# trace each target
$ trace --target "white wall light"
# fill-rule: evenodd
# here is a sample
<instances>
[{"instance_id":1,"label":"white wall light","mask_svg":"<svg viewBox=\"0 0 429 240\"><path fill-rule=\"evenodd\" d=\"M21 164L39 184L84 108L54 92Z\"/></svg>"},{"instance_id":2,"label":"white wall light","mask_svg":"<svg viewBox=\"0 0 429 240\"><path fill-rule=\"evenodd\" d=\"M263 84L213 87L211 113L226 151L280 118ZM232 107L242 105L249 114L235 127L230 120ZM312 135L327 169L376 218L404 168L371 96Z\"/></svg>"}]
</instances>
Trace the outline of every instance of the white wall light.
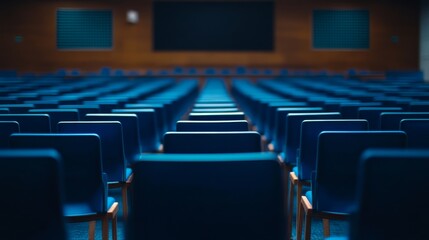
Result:
<instances>
[{"instance_id":1,"label":"white wall light","mask_svg":"<svg viewBox=\"0 0 429 240\"><path fill-rule=\"evenodd\" d=\"M138 23L139 19L139 15L137 11L133 10L128 10L127 13L127 22L132 23L130 24L134 24Z\"/></svg>"}]
</instances>

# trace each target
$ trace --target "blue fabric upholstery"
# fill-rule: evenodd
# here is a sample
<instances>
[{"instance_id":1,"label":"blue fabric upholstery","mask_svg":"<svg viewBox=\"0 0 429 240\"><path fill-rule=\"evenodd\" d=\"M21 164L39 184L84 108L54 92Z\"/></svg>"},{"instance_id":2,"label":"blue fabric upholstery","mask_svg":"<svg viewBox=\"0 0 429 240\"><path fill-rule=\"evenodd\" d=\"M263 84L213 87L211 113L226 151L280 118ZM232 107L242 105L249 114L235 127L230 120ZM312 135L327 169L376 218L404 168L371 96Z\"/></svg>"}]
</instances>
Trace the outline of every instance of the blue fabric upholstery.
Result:
<instances>
[{"instance_id":1,"label":"blue fabric upholstery","mask_svg":"<svg viewBox=\"0 0 429 240\"><path fill-rule=\"evenodd\" d=\"M187 121L183 120L177 122L176 130L180 132L183 131L248 131L249 129L248 122L245 120L235 120L213 121Z\"/></svg>"},{"instance_id":2,"label":"blue fabric upholstery","mask_svg":"<svg viewBox=\"0 0 429 240\"><path fill-rule=\"evenodd\" d=\"M227 153L250 152L261 152L261 137L259 133L251 131L242 131L240 132L167 132L164 136L164 152L167 153Z\"/></svg>"},{"instance_id":3,"label":"blue fabric upholstery","mask_svg":"<svg viewBox=\"0 0 429 240\"><path fill-rule=\"evenodd\" d=\"M189 116L189 120L198 120L202 121L213 120L244 120L245 118L245 116L243 112L222 112L220 113L190 113Z\"/></svg>"},{"instance_id":4,"label":"blue fabric upholstery","mask_svg":"<svg viewBox=\"0 0 429 240\"><path fill-rule=\"evenodd\" d=\"M427 180L427 169L429 169L429 150L418 149L371 149L363 153L359 167L358 190L358 205L356 210L353 215L350 230L350 239L356 240L361 239L378 239L382 240L393 239L429 239L429 233L427 230L427 218L429 210L418 196L427 196L429 193L429 183ZM406 170L408 174L404 174L404 166Z\"/></svg>"},{"instance_id":5,"label":"blue fabric upholstery","mask_svg":"<svg viewBox=\"0 0 429 240\"><path fill-rule=\"evenodd\" d=\"M427 119L405 119L401 120L400 125L400 130L405 131L408 137L408 147L413 148L429 148L429 118Z\"/></svg>"},{"instance_id":6,"label":"blue fabric upholstery","mask_svg":"<svg viewBox=\"0 0 429 240\"><path fill-rule=\"evenodd\" d=\"M58 123L58 131L61 133L93 133L98 135L100 139L101 145L103 168L103 170L107 175L108 182L123 182L126 180L125 175L125 170L126 166L123 141L122 126L119 121L69 121L71 122L66 121Z\"/></svg>"},{"instance_id":7,"label":"blue fabric upholstery","mask_svg":"<svg viewBox=\"0 0 429 240\"><path fill-rule=\"evenodd\" d=\"M361 119L365 119L368 121L369 125L369 130L380 130L380 114L383 112L391 112L402 111L402 108L398 107L360 107L358 110L358 118Z\"/></svg>"},{"instance_id":8,"label":"blue fabric upholstery","mask_svg":"<svg viewBox=\"0 0 429 240\"><path fill-rule=\"evenodd\" d=\"M18 149L20 150L0 150L0 187L5 194L0 200L1 206L4 206L2 210L0 223L1 239L53 239L66 240L66 231L63 216L63 174L60 154L54 150Z\"/></svg>"},{"instance_id":9,"label":"blue fabric upholstery","mask_svg":"<svg viewBox=\"0 0 429 240\"><path fill-rule=\"evenodd\" d=\"M380 114L380 129L383 130L399 130L400 126L400 122L402 119L406 119L429 118L429 112L384 112Z\"/></svg>"},{"instance_id":10,"label":"blue fabric upholstery","mask_svg":"<svg viewBox=\"0 0 429 240\"><path fill-rule=\"evenodd\" d=\"M300 180L310 180L312 172L316 170L317 147L319 134L323 131L331 131L335 130L339 131L348 130L357 130L359 131L368 130L368 122L365 120L344 120L346 119L330 120L326 119L324 120L303 120L301 127L300 152L297 159L297 163L299 175L297 175Z\"/></svg>"},{"instance_id":11,"label":"blue fabric upholstery","mask_svg":"<svg viewBox=\"0 0 429 240\"><path fill-rule=\"evenodd\" d=\"M0 114L0 121L16 121L19 123L20 127L20 132L25 133L50 133L51 129L50 118L48 114Z\"/></svg>"},{"instance_id":12,"label":"blue fabric upholstery","mask_svg":"<svg viewBox=\"0 0 429 240\"><path fill-rule=\"evenodd\" d=\"M51 131L53 132L57 132L57 126L58 122L63 121L78 121L79 119L79 114L77 109L32 109L28 111L30 112L28 113L37 113L48 114L50 118L51 127Z\"/></svg>"},{"instance_id":13,"label":"blue fabric upholstery","mask_svg":"<svg viewBox=\"0 0 429 240\"><path fill-rule=\"evenodd\" d=\"M0 121L0 148L8 148L10 147L9 140L9 136L13 133L19 133L20 131L19 123L16 121Z\"/></svg>"},{"instance_id":14,"label":"blue fabric upholstery","mask_svg":"<svg viewBox=\"0 0 429 240\"><path fill-rule=\"evenodd\" d=\"M132 201L133 206L129 221L130 223L128 239L164 240L179 239L197 240L204 239L216 239L233 240L237 239L260 240L276 240L285 239L285 226L284 189L283 172L275 154L267 153L242 153L240 154L162 154L142 155L141 162L137 162L134 167L135 175L132 187L133 192Z\"/></svg>"},{"instance_id":15,"label":"blue fabric upholstery","mask_svg":"<svg viewBox=\"0 0 429 240\"><path fill-rule=\"evenodd\" d=\"M312 185L313 209L316 211L350 214L356 203L356 190L357 168L359 164L359 158L363 151L370 148L405 148L407 143L407 138L405 133L401 131L323 131L319 136L316 174L316 178Z\"/></svg>"},{"instance_id":16,"label":"blue fabric upholstery","mask_svg":"<svg viewBox=\"0 0 429 240\"><path fill-rule=\"evenodd\" d=\"M94 213L105 213L107 210L106 205L107 197L106 193L107 189L107 183L103 179L100 138L95 134L12 134L10 140L12 148L51 148L55 149L61 154L63 162L64 170L65 209L66 217L69 211L75 215L90 215Z\"/></svg>"},{"instance_id":17,"label":"blue fabric upholstery","mask_svg":"<svg viewBox=\"0 0 429 240\"><path fill-rule=\"evenodd\" d=\"M127 164L127 165L131 165L139 155L141 152L141 145L139 135L139 125L138 118L136 114L127 114L114 113L110 114L87 114L83 120L90 121L118 121L121 123L123 135L124 152Z\"/></svg>"},{"instance_id":18,"label":"blue fabric upholstery","mask_svg":"<svg viewBox=\"0 0 429 240\"><path fill-rule=\"evenodd\" d=\"M284 151L284 147L286 136L286 120L289 113L309 113L322 112L324 108L317 107L313 108L313 107L289 107L287 108L279 108L277 109L274 129L273 138L272 144L274 145L274 149L277 153L278 152Z\"/></svg>"},{"instance_id":19,"label":"blue fabric upholstery","mask_svg":"<svg viewBox=\"0 0 429 240\"><path fill-rule=\"evenodd\" d=\"M296 165L297 161L296 159L297 155L296 153L300 143L301 124L303 120L318 119L337 119L341 118L340 113L336 112L329 113L325 112L321 112L319 113L288 113L286 120L285 139L285 143L282 147L284 153L285 152L286 157L284 160L285 163L292 165Z\"/></svg>"}]
</instances>

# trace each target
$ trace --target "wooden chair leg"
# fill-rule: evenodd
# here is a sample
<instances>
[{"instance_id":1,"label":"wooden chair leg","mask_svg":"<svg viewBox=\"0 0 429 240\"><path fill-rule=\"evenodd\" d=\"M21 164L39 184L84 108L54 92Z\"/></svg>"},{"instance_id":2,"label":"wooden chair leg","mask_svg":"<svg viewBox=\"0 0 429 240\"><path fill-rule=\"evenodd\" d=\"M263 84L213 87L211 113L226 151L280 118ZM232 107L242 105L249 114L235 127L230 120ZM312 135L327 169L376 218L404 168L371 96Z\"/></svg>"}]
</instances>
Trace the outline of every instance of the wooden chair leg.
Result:
<instances>
[{"instance_id":1,"label":"wooden chair leg","mask_svg":"<svg viewBox=\"0 0 429 240\"><path fill-rule=\"evenodd\" d=\"M107 214L106 216L102 218L102 240L109 240L109 224Z\"/></svg>"},{"instance_id":2,"label":"wooden chair leg","mask_svg":"<svg viewBox=\"0 0 429 240\"><path fill-rule=\"evenodd\" d=\"M302 231L303 213L302 209L303 207L301 201L299 201L298 204L298 210L299 210L297 214L296 231L296 240L301 240L302 235Z\"/></svg>"},{"instance_id":3,"label":"wooden chair leg","mask_svg":"<svg viewBox=\"0 0 429 240\"><path fill-rule=\"evenodd\" d=\"M290 178L289 183L289 191L288 210L288 217L287 234L287 238L288 240L291 239L292 233L292 224L293 214L294 196L294 189L293 180L292 182Z\"/></svg>"},{"instance_id":4,"label":"wooden chair leg","mask_svg":"<svg viewBox=\"0 0 429 240\"><path fill-rule=\"evenodd\" d=\"M301 202L302 188L302 184L299 182L298 181L297 188L297 207L296 224L296 234L298 234L298 227L300 227L301 228L300 231L302 232L302 220L301 218L300 226L298 226L299 218L300 215L302 218L302 211L303 209L300 202Z\"/></svg>"},{"instance_id":5,"label":"wooden chair leg","mask_svg":"<svg viewBox=\"0 0 429 240\"><path fill-rule=\"evenodd\" d=\"M122 193L122 198L123 212L123 216L124 220L126 220L128 216L128 203L127 196L128 188L127 184L124 184L121 189Z\"/></svg>"},{"instance_id":6,"label":"wooden chair leg","mask_svg":"<svg viewBox=\"0 0 429 240\"><path fill-rule=\"evenodd\" d=\"M112 238L113 240L117 240L117 215L115 215L112 219Z\"/></svg>"},{"instance_id":7,"label":"wooden chair leg","mask_svg":"<svg viewBox=\"0 0 429 240\"><path fill-rule=\"evenodd\" d=\"M307 212L305 217L305 225L304 236L304 240L310 240L311 238L311 223L312 217L311 213Z\"/></svg>"},{"instance_id":8,"label":"wooden chair leg","mask_svg":"<svg viewBox=\"0 0 429 240\"><path fill-rule=\"evenodd\" d=\"M88 239L91 240L95 240L95 235L96 221L90 221L89 224Z\"/></svg>"},{"instance_id":9,"label":"wooden chair leg","mask_svg":"<svg viewBox=\"0 0 429 240\"><path fill-rule=\"evenodd\" d=\"M330 236L330 226L329 219L322 219L323 223L323 225L324 237L327 238Z\"/></svg>"}]
</instances>

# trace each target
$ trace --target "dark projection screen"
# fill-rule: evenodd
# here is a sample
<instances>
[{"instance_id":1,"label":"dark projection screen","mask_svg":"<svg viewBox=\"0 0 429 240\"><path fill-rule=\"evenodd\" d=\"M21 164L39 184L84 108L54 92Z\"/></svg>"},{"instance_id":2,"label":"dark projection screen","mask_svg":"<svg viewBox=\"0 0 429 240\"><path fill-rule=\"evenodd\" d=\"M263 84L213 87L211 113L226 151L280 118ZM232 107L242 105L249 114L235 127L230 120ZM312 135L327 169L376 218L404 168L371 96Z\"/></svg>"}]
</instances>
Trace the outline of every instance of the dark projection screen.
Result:
<instances>
[{"instance_id":1,"label":"dark projection screen","mask_svg":"<svg viewBox=\"0 0 429 240\"><path fill-rule=\"evenodd\" d=\"M201 50L216 51L272 51L274 47L274 2L159 2L153 1L153 38L154 50L163 51L197 51Z\"/></svg>"}]
</instances>

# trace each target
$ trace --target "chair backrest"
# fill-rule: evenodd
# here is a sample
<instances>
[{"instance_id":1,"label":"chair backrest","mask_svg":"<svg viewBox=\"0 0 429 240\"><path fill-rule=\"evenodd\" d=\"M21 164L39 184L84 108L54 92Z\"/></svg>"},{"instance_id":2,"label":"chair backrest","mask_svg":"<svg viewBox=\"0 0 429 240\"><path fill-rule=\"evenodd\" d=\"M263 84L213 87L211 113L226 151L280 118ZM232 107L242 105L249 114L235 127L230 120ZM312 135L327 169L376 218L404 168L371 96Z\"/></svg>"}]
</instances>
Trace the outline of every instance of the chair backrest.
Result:
<instances>
[{"instance_id":1,"label":"chair backrest","mask_svg":"<svg viewBox=\"0 0 429 240\"><path fill-rule=\"evenodd\" d=\"M275 119L275 125L273 129L274 131L272 134L272 142L275 148L275 152L280 152L284 146L285 140L286 119L288 114L291 113L307 113L322 112L324 108L316 107L289 107L287 108L278 108L276 112Z\"/></svg>"},{"instance_id":2,"label":"chair backrest","mask_svg":"<svg viewBox=\"0 0 429 240\"><path fill-rule=\"evenodd\" d=\"M338 119L332 120L326 119L322 120L304 120L301 125L301 132L300 145L298 154L297 159L298 175L299 179L304 180L310 180L312 172L316 169L317 150L319 134L323 131L361 131L368 130L368 123L366 120Z\"/></svg>"},{"instance_id":3,"label":"chair backrest","mask_svg":"<svg viewBox=\"0 0 429 240\"><path fill-rule=\"evenodd\" d=\"M405 132L401 131L325 131L320 133L318 143L318 148L316 174L314 181L312 183L312 190L313 210L325 212L350 213L355 205L357 172L360 156L364 150L371 148L406 148L407 138Z\"/></svg>"},{"instance_id":4,"label":"chair backrest","mask_svg":"<svg viewBox=\"0 0 429 240\"><path fill-rule=\"evenodd\" d=\"M98 135L100 139L103 165L103 170L107 175L108 181L111 182L126 181L126 164L124 152L122 126L119 121L69 121L71 122L66 121L58 123L58 133L93 133Z\"/></svg>"},{"instance_id":5,"label":"chair backrest","mask_svg":"<svg viewBox=\"0 0 429 240\"><path fill-rule=\"evenodd\" d=\"M296 161L297 152L300 142L301 125L304 120L317 119L337 119L341 118L341 114L338 112L329 112L331 113L324 112L319 113L292 113L288 114L286 120L285 139L285 143L282 148L285 156L284 161L289 164L296 165L297 159Z\"/></svg>"},{"instance_id":6,"label":"chair backrest","mask_svg":"<svg viewBox=\"0 0 429 240\"><path fill-rule=\"evenodd\" d=\"M61 109L77 109L79 113L79 119L83 119L88 113L98 113L100 112L99 107L98 105L86 105L88 104L82 105L77 104L75 105L59 105L58 108Z\"/></svg>"},{"instance_id":7,"label":"chair backrest","mask_svg":"<svg viewBox=\"0 0 429 240\"><path fill-rule=\"evenodd\" d=\"M258 132L250 131L240 131L238 132L167 132L164 136L164 152L167 153L229 153L252 152L261 152L261 137Z\"/></svg>"},{"instance_id":8,"label":"chair backrest","mask_svg":"<svg viewBox=\"0 0 429 240\"><path fill-rule=\"evenodd\" d=\"M8 148L10 147L9 140L9 136L13 133L19 133L20 131L19 123L16 121L0 121L0 148Z\"/></svg>"},{"instance_id":9,"label":"chair backrest","mask_svg":"<svg viewBox=\"0 0 429 240\"><path fill-rule=\"evenodd\" d=\"M248 122L245 120L235 120L213 121L191 121L181 120L183 121L178 121L176 125L176 129L178 132L187 131L223 131L248 131L249 129Z\"/></svg>"},{"instance_id":10,"label":"chair backrest","mask_svg":"<svg viewBox=\"0 0 429 240\"><path fill-rule=\"evenodd\" d=\"M139 129L138 118L136 114L127 114L114 113L110 114L87 114L84 120L89 121L118 121L122 124L123 135L124 151L127 163L129 165L133 163L141 152L141 147L139 135Z\"/></svg>"},{"instance_id":11,"label":"chair backrest","mask_svg":"<svg viewBox=\"0 0 429 240\"><path fill-rule=\"evenodd\" d=\"M139 128L140 132L139 133L142 152L156 152L159 148L161 142L162 136L158 131L156 114L154 109L114 109L111 113L132 113L137 115L139 122Z\"/></svg>"},{"instance_id":12,"label":"chair backrest","mask_svg":"<svg viewBox=\"0 0 429 240\"><path fill-rule=\"evenodd\" d=\"M0 198L0 204L5 207L2 210L0 223L1 238L6 239L66 239L66 230L63 215L63 198L62 185L63 177L59 153L52 149L38 150L33 149L31 150L20 149L18 150L0 150L0 186L5 195Z\"/></svg>"},{"instance_id":13,"label":"chair backrest","mask_svg":"<svg viewBox=\"0 0 429 240\"><path fill-rule=\"evenodd\" d=\"M192 113L210 113L227 112L237 112L240 110L237 108L194 108L193 110L192 108Z\"/></svg>"},{"instance_id":14,"label":"chair backrest","mask_svg":"<svg viewBox=\"0 0 429 240\"><path fill-rule=\"evenodd\" d=\"M405 119L401 120L400 125L400 130L405 131L408 137L408 147L411 148L429 148L429 118L427 119Z\"/></svg>"},{"instance_id":15,"label":"chair backrest","mask_svg":"<svg viewBox=\"0 0 429 240\"><path fill-rule=\"evenodd\" d=\"M380 128L380 114L383 112L397 112L402 111L402 107L360 107L358 110L358 118L361 119L366 119L368 122L369 126L369 130L379 130Z\"/></svg>"},{"instance_id":16,"label":"chair backrest","mask_svg":"<svg viewBox=\"0 0 429 240\"><path fill-rule=\"evenodd\" d=\"M63 160L65 193L65 203L72 205L76 203L87 202L86 207L95 212L106 212L107 190L107 183L103 179L103 171L101 157L101 151L100 138L95 134L29 134L20 133L10 135L11 148L30 148L34 149L47 148L53 148L59 152ZM73 214L74 210L78 210L79 206L77 204L76 207L71 209L66 209L65 215Z\"/></svg>"},{"instance_id":17,"label":"chair backrest","mask_svg":"<svg viewBox=\"0 0 429 240\"><path fill-rule=\"evenodd\" d=\"M189 120L194 120L207 121L214 120L212 121L219 120L244 120L245 118L245 116L243 112L221 112L219 113L190 113L189 116Z\"/></svg>"},{"instance_id":18,"label":"chair backrest","mask_svg":"<svg viewBox=\"0 0 429 240\"><path fill-rule=\"evenodd\" d=\"M254 239L277 240L285 238L285 229L286 223L285 216L283 171L274 153L242 153L235 154L143 154L140 162L136 163L134 167L134 178L132 188L132 207L129 221L130 225L128 239L166 240L175 239L184 239L195 240L206 239L210 240L219 239L229 240L236 239Z\"/></svg>"},{"instance_id":19,"label":"chair backrest","mask_svg":"<svg viewBox=\"0 0 429 240\"><path fill-rule=\"evenodd\" d=\"M429 239L429 233L427 230L427 218L429 211L425 204L421 202L429 192L429 181L427 181L427 169L429 169L429 151L425 150L373 149L364 152L360 164L358 181L357 198L358 203L357 210L353 215L350 228L350 239L356 240L361 239ZM404 166L407 170L404 175ZM417 195L423 197L412 197Z\"/></svg>"},{"instance_id":20,"label":"chair backrest","mask_svg":"<svg viewBox=\"0 0 429 240\"><path fill-rule=\"evenodd\" d=\"M51 129L50 118L48 114L0 114L0 121L16 121L19 123L20 127L20 131L23 133L50 133Z\"/></svg>"},{"instance_id":21,"label":"chair backrest","mask_svg":"<svg viewBox=\"0 0 429 240\"><path fill-rule=\"evenodd\" d=\"M78 121L79 119L79 114L77 109L31 109L30 108L29 113L38 113L47 114L50 116L51 130L53 132L57 132L57 126L58 122L63 121Z\"/></svg>"},{"instance_id":22,"label":"chair backrest","mask_svg":"<svg viewBox=\"0 0 429 240\"><path fill-rule=\"evenodd\" d=\"M380 114L380 129L383 130L399 130L400 126L400 123L402 119L412 119L425 118L429 118L429 112L384 112Z\"/></svg>"}]
</instances>

